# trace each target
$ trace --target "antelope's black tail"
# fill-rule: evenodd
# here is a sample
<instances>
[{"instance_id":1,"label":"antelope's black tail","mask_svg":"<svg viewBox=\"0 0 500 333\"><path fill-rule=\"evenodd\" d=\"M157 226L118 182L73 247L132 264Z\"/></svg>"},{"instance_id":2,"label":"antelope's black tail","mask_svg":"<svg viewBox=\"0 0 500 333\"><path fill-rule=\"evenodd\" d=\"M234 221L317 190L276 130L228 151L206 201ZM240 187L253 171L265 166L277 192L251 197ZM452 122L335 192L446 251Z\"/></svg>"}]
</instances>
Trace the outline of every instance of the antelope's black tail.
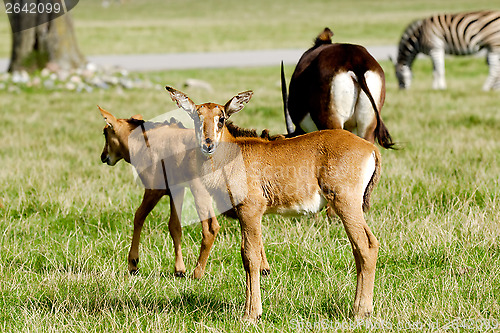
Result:
<instances>
[{"instance_id":1,"label":"antelope's black tail","mask_svg":"<svg viewBox=\"0 0 500 333\"><path fill-rule=\"evenodd\" d=\"M295 131L294 126L289 113L288 108L288 100L286 82L284 70L284 65L282 60L281 62L281 83L282 95L284 111L285 120L286 124L287 132L289 135L293 133Z\"/></svg>"},{"instance_id":2,"label":"antelope's black tail","mask_svg":"<svg viewBox=\"0 0 500 333\"><path fill-rule=\"evenodd\" d=\"M364 73L356 73L358 83L363 91L367 95L374 110L376 117L377 124L375 130L375 137L377 141L383 148L388 149L396 149L395 144L388 130L380 117L380 113L366 82L365 78Z\"/></svg>"}]
</instances>

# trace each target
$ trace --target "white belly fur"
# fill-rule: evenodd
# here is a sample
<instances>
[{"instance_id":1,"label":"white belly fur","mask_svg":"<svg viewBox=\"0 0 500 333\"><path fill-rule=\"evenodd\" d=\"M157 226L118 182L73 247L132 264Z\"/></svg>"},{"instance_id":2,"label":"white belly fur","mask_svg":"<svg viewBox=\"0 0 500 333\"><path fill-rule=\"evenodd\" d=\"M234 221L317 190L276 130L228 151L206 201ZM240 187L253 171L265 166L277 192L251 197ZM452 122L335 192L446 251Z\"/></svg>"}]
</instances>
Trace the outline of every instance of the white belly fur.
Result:
<instances>
[{"instance_id":1,"label":"white belly fur","mask_svg":"<svg viewBox=\"0 0 500 333\"><path fill-rule=\"evenodd\" d=\"M278 214L283 215L296 216L307 215L319 212L325 207L327 202L323 195L317 192L310 198L308 198L301 203L297 203L291 206L286 206L274 207L268 210L266 213L271 214Z\"/></svg>"}]
</instances>

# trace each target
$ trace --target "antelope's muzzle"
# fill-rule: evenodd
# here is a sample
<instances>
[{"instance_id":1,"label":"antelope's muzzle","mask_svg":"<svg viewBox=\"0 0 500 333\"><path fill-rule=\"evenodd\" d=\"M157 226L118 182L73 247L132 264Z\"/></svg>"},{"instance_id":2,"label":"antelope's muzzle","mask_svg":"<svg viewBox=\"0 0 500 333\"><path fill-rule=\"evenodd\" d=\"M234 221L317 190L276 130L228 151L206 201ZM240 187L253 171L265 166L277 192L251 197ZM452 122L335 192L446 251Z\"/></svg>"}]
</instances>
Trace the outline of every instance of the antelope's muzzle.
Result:
<instances>
[{"instance_id":1,"label":"antelope's muzzle","mask_svg":"<svg viewBox=\"0 0 500 333\"><path fill-rule=\"evenodd\" d=\"M208 138L207 138L203 144L202 142L202 146L201 148L203 153L208 155L212 155L214 153L215 149L215 144L214 144L212 139Z\"/></svg>"}]
</instances>

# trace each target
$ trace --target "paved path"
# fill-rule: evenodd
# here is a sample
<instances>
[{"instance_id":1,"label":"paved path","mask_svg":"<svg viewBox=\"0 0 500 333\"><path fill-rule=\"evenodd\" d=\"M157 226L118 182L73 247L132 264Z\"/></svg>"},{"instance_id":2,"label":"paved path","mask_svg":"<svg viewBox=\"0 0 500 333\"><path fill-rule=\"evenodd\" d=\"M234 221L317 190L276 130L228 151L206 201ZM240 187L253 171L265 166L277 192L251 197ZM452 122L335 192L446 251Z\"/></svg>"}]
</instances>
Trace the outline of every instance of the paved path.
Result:
<instances>
[{"instance_id":1,"label":"paved path","mask_svg":"<svg viewBox=\"0 0 500 333\"><path fill-rule=\"evenodd\" d=\"M242 51L228 52L200 53L156 54L126 55L116 55L86 56L89 61L100 66L116 66L131 71L147 71L181 69L212 68L243 67L272 66L278 66L282 59L286 65L295 65L305 50L285 49L278 49L276 50ZM368 51L378 60L387 60L389 55L395 58L397 50L396 45L392 46L379 46L367 47ZM0 59L0 72L4 72L7 70L9 59Z\"/></svg>"}]
</instances>

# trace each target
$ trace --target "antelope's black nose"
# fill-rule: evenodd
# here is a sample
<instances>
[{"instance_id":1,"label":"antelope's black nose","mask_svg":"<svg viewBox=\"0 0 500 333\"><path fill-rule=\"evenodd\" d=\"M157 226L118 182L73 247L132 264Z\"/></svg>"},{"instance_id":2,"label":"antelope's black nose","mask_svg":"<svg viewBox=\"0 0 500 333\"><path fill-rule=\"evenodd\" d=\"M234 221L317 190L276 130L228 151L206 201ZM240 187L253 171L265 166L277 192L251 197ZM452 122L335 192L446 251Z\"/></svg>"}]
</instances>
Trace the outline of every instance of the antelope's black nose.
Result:
<instances>
[{"instance_id":1,"label":"antelope's black nose","mask_svg":"<svg viewBox=\"0 0 500 333\"><path fill-rule=\"evenodd\" d=\"M204 148L205 152L212 152L214 149L214 144L206 144L204 145L203 146L203 150Z\"/></svg>"},{"instance_id":2,"label":"antelope's black nose","mask_svg":"<svg viewBox=\"0 0 500 333\"><path fill-rule=\"evenodd\" d=\"M209 155L213 154L215 151L215 146L212 142L212 144L203 144L202 147L202 152Z\"/></svg>"}]
</instances>

